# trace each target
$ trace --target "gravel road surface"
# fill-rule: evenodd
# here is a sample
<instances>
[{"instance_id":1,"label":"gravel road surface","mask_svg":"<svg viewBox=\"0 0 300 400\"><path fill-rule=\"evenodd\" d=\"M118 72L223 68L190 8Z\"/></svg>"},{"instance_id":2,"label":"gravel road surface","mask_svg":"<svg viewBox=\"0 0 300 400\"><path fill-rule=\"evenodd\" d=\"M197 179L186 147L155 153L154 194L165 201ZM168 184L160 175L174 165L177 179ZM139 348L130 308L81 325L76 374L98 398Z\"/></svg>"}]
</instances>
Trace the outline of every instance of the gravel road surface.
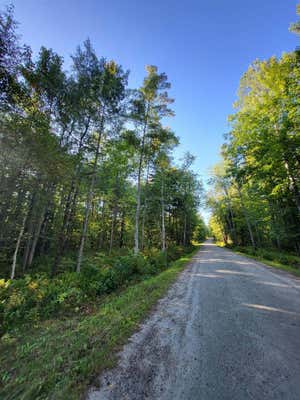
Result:
<instances>
[{"instance_id":1,"label":"gravel road surface","mask_svg":"<svg viewBox=\"0 0 300 400\"><path fill-rule=\"evenodd\" d=\"M184 271L137 333L133 335L120 354L119 364L116 368L103 374L99 379L100 389L92 388L87 396L88 400L251 400L300 400L300 281L286 273L274 270L260 263L216 246L208 241L195 256Z\"/></svg>"}]
</instances>

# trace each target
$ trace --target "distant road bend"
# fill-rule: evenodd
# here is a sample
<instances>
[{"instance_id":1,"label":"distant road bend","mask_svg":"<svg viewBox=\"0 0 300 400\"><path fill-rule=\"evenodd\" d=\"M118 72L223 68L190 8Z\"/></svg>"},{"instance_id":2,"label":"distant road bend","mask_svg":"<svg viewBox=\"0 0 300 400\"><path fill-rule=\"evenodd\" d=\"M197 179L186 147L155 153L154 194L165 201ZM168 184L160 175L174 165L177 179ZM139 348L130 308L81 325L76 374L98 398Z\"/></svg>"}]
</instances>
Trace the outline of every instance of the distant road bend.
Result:
<instances>
[{"instance_id":1,"label":"distant road bend","mask_svg":"<svg viewBox=\"0 0 300 400\"><path fill-rule=\"evenodd\" d=\"M89 400L237 400L300 400L300 281L285 273L274 271L260 263L216 246L208 240L201 250L197 253L165 297L159 303L156 309L120 353L119 365L114 369L100 376L100 389L92 389L87 396Z\"/></svg>"}]
</instances>

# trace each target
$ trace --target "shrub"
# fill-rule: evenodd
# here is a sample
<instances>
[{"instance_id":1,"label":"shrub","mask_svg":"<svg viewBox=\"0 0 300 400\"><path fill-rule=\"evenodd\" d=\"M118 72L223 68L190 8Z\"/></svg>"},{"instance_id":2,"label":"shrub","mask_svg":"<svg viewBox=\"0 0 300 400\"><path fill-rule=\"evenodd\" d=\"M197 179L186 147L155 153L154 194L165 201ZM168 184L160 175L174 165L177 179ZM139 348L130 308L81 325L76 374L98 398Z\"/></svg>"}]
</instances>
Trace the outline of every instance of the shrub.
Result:
<instances>
[{"instance_id":1,"label":"shrub","mask_svg":"<svg viewBox=\"0 0 300 400\"><path fill-rule=\"evenodd\" d=\"M168 263L167 252L160 251L156 250L154 250L151 255L148 256L148 260L155 270L160 271L164 270L168 265Z\"/></svg>"},{"instance_id":2,"label":"shrub","mask_svg":"<svg viewBox=\"0 0 300 400\"><path fill-rule=\"evenodd\" d=\"M119 256L109 257L99 253L85 260L80 274L73 272L71 268L52 279L45 272L34 275L27 275L22 278L11 281L0 280L0 321L3 332L24 323L31 323L64 313L74 311L85 305L86 302L111 292L125 285L135 277L145 277L157 274L167 267L168 263L178 258L187 250L182 247L174 246L164 252L153 249L148 250L145 254L134 255L130 254ZM73 261L68 258L67 263L71 266Z\"/></svg>"}]
</instances>

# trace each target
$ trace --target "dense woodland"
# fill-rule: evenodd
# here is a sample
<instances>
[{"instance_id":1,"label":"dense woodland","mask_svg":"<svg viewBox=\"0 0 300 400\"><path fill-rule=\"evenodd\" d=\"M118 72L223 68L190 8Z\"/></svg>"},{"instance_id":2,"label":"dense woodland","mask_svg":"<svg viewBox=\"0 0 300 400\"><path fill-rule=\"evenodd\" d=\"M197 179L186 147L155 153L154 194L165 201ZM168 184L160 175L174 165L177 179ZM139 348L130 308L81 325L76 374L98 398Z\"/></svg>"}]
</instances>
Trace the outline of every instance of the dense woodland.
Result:
<instances>
[{"instance_id":1,"label":"dense woodland","mask_svg":"<svg viewBox=\"0 0 300 400\"><path fill-rule=\"evenodd\" d=\"M70 69L65 71L63 58L50 49L42 47L37 57L32 56L30 48L20 44L12 9L8 9L0 16L1 30L0 78L1 90L0 117L1 121L0 146L0 221L1 276L13 278L34 270L47 261L47 267L52 276L64 270L65 256L72 255L72 268L79 272L85 255L100 251L110 254L122 249L126 252L133 250L135 254L150 248L165 249L177 245L188 246L199 221L197 214L203 188L191 168L193 156L187 155L179 166L172 161L172 151L179 142L174 132L162 123L164 118L173 116L172 101L168 94L170 87L166 74L159 72L156 66L147 66L145 79L139 89L129 89L127 84L129 72L115 62L98 56L88 40L74 52Z\"/></svg>"},{"instance_id":2,"label":"dense woodland","mask_svg":"<svg viewBox=\"0 0 300 400\"><path fill-rule=\"evenodd\" d=\"M212 181L213 188L208 201L213 211L210 226L216 238L228 244L243 246L250 246L254 249L267 248L290 252L300 256L300 85L300 52L284 53L281 58L272 57L265 61L255 61L241 79L238 98L235 104L236 112L230 116L231 130L222 149L223 161L215 166ZM292 27L297 31L297 23Z\"/></svg>"},{"instance_id":3,"label":"dense woodland","mask_svg":"<svg viewBox=\"0 0 300 400\"><path fill-rule=\"evenodd\" d=\"M141 88L128 88L129 72L116 62L97 55L89 39L79 46L71 57L70 67L66 70L63 58L51 49L42 47L37 55L33 55L30 47L21 44L12 6L0 13L0 222L0 335L19 326L66 313L84 313L107 294L148 278L161 272L183 255L193 250L192 240L204 240L207 229L199 214L199 206L204 196L201 182L191 168L194 157L187 153L176 165L171 154L180 141L164 120L175 116L172 107L173 100L169 95L170 84L166 74L159 72L157 66L147 65Z\"/></svg>"}]
</instances>

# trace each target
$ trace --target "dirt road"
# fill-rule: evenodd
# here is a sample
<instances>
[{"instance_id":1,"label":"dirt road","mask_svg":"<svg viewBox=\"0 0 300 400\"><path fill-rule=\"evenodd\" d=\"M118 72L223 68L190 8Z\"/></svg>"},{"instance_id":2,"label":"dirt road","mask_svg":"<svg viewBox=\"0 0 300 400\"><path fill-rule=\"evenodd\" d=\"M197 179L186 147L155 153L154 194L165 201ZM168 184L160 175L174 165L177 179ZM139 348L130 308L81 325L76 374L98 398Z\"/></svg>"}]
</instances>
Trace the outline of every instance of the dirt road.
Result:
<instances>
[{"instance_id":1,"label":"dirt road","mask_svg":"<svg viewBox=\"0 0 300 400\"><path fill-rule=\"evenodd\" d=\"M284 273L275 271L257 262L238 255L207 242L193 259L170 290L165 298L160 301L156 309L121 352L119 365L113 370L106 373L100 378L101 388L91 390L88 396L89 400L221 400L300 400L300 281Z\"/></svg>"}]
</instances>

